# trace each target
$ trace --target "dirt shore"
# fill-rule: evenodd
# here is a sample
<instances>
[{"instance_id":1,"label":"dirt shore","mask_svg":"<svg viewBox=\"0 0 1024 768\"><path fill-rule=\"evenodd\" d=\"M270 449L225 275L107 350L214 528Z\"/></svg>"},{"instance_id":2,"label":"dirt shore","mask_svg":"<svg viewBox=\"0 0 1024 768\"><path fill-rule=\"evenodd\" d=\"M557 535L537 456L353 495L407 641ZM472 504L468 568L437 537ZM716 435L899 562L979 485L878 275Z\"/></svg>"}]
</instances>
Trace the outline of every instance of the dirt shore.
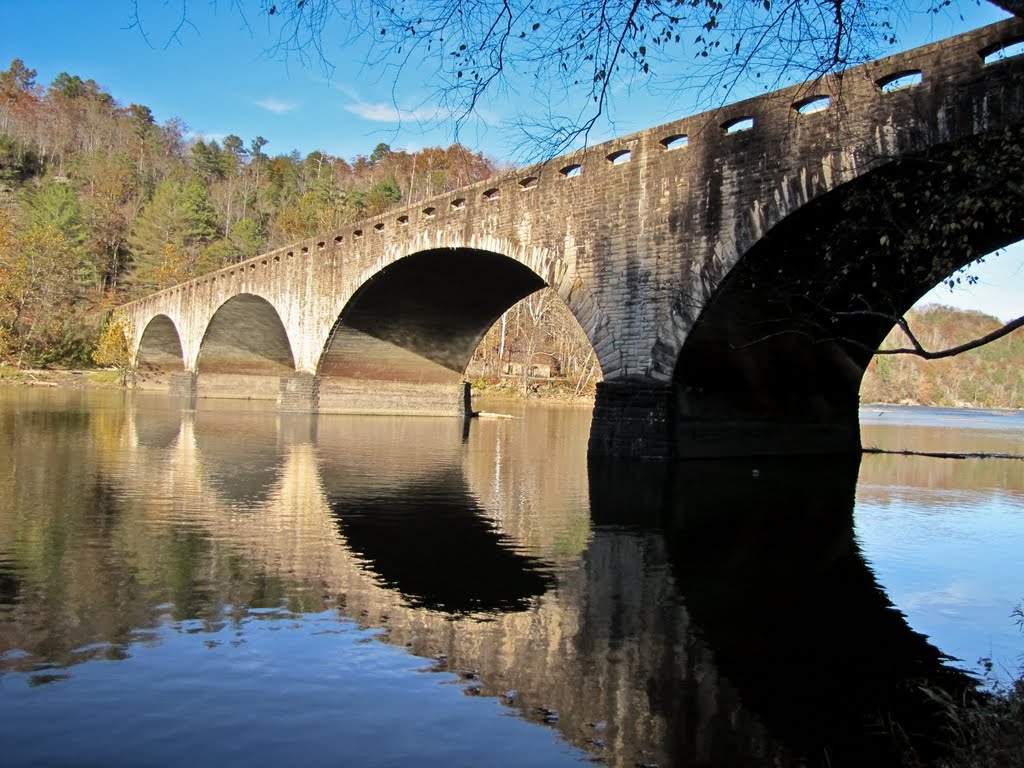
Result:
<instances>
[{"instance_id":1,"label":"dirt shore","mask_svg":"<svg viewBox=\"0 0 1024 768\"><path fill-rule=\"evenodd\" d=\"M43 369L20 369L8 366L0 366L0 385L11 385L36 387L116 389L120 387L120 376L117 370L103 369L73 370Z\"/></svg>"}]
</instances>

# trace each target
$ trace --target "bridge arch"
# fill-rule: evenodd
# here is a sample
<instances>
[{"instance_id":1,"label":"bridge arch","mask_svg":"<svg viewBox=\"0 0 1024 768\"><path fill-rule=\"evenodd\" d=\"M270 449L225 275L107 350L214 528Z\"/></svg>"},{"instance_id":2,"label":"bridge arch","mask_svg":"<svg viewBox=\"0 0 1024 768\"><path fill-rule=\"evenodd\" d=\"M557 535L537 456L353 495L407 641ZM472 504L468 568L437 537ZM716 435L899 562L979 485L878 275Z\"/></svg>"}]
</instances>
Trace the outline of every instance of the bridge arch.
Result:
<instances>
[{"instance_id":1,"label":"bridge arch","mask_svg":"<svg viewBox=\"0 0 1024 768\"><path fill-rule=\"evenodd\" d=\"M569 270L560 259L541 254L510 256L489 247L437 247L418 250L369 271L339 313L317 364L320 412L335 410L342 391L351 397L351 380L381 381L396 386L455 386L461 391L465 371L483 337L504 312L524 298L545 287L552 287L576 317L600 331L603 327L596 321L592 303L577 283L568 279ZM391 411L378 390L369 392L379 410Z\"/></svg>"},{"instance_id":2,"label":"bridge arch","mask_svg":"<svg viewBox=\"0 0 1024 768\"><path fill-rule=\"evenodd\" d=\"M277 399L281 377L294 374L295 361L287 331L276 308L267 299L252 293L239 293L224 301L211 316L199 348L196 364L198 395L210 397L238 397L241 392L247 399Z\"/></svg>"},{"instance_id":3,"label":"bridge arch","mask_svg":"<svg viewBox=\"0 0 1024 768\"><path fill-rule=\"evenodd\" d=\"M135 360L135 376L136 386L140 388L165 388L171 375L181 373L185 369L183 351L180 334L173 320L167 314L157 314L149 320L142 333L137 348Z\"/></svg>"},{"instance_id":4,"label":"bridge arch","mask_svg":"<svg viewBox=\"0 0 1024 768\"><path fill-rule=\"evenodd\" d=\"M802 453L859 449L859 390L866 367L895 322L926 292L975 259L1024 238L1024 219L1015 213L1024 203L1018 175L990 161L998 157L1024 168L1024 127L937 146L929 151L886 164L812 200L785 218L745 251L702 310L681 348L672 378L671 406L677 434L702 435L702 425L714 423L723 435L723 452L737 453L747 441L759 453Z\"/></svg>"}]
</instances>

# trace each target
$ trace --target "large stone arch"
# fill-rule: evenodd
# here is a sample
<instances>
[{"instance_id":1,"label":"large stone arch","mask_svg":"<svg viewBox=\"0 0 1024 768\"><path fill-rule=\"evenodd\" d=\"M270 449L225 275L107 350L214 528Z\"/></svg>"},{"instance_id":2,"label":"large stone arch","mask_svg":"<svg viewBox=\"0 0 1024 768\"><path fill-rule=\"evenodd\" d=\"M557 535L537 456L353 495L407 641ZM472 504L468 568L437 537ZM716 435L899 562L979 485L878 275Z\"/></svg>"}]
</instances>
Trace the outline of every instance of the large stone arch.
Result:
<instances>
[{"instance_id":1,"label":"large stone arch","mask_svg":"<svg viewBox=\"0 0 1024 768\"><path fill-rule=\"evenodd\" d=\"M438 230L426 233L401 246L387 249L375 260L365 265L354 284L356 288L339 309L339 315L333 319L329 336L333 335L354 302L366 300L363 295L370 286L380 287L379 280L402 272L412 264L414 269L427 255L440 265L447 257L453 264L459 262L476 277L487 278L485 271L491 268L504 269L504 274L533 275L539 282L535 290L545 286L553 289L575 317L598 354L603 369L616 363L617 348L606 312L601 309L592 293L576 273L575 262L546 247L535 245L524 245L523 240L476 234L470 236ZM492 324L510 304L502 295L502 285L495 286L493 279L485 291L494 293L497 298L489 303L494 307L505 304L500 310L490 312ZM460 276L445 271L439 276L443 284ZM466 354L467 361L489 324L478 335ZM321 355L326 352L332 340L328 338ZM436 276L424 273L427 279L434 280ZM324 360L322 356L318 363L318 369Z\"/></svg>"},{"instance_id":2,"label":"large stone arch","mask_svg":"<svg viewBox=\"0 0 1024 768\"><path fill-rule=\"evenodd\" d=\"M553 288L581 324L592 343L607 339L607 324L563 260L540 249L524 249L507 242L491 241L485 245L428 247L389 260L386 255L363 271L358 286L342 309L328 335L317 368L320 411L408 412L400 401L409 396L410 388L435 390L426 400L439 399L436 406L420 404L415 410L425 413L449 413L454 399L464 398L463 375L481 339L501 314L518 301L545 287ZM358 388L366 391L366 397L352 398ZM353 384L356 380L373 381L375 385ZM606 341L601 348L607 352L615 347ZM393 396L382 396L387 389Z\"/></svg>"},{"instance_id":3,"label":"large stone arch","mask_svg":"<svg viewBox=\"0 0 1024 768\"><path fill-rule=\"evenodd\" d=\"M901 315L931 288L978 257L1024 238L1024 219L1015 213L1024 205L1019 173L1002 165L1007 157L1024 158L1024 127L944 144L881 166L801 206L748 248L705 305L680 351L672 376L671 417L682 455L698 440L700 454L844 452L859 450L858 396L863 373L880 343Z\"/></svg>"},{"instance_id":4,"label":"large stone arch","mask_svg":"<svg viewBox=\"0 0 1024 768\"><path fill-rule=\"evenodd\" d=\"M252 293L239 293L224 301L212 315L202 339L196 361L197 384L196 395L210 397L241 397L247 399L277 399L281 377L294 374L295 361L287 331L276 308L269 300Z\"/></svg>"},{"instance_id":5,"label":"large stone arch","mask_svg":"<svg viewBox=\"0 0 1024 768\"><path fill-rule=\"evenodd\" d=\"M185 370L184 357L180 334L174 321L167 314L157 314L149 320L143 329L135 350L135 386L145 389L155 388L166 389L172 375L181 373Z\"/></svg>"}]
</instances>

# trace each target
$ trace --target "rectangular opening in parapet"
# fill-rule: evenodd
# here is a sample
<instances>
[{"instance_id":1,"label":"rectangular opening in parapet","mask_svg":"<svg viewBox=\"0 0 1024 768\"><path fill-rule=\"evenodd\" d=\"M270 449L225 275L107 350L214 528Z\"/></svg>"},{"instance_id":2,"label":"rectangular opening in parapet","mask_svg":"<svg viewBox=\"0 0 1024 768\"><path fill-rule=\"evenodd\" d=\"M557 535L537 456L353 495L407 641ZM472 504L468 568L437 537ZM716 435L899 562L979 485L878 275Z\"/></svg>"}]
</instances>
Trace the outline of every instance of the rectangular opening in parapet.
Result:
<instances>
[{"instance_id":1,"label":"rectangular opening in parapet","mask_svg":"<svg viewBox=\"0 0 1024 768\"><path fill-rule=\"evenodd\" d=\"M375 224L374 225L374 230L378 232L382 232L385 228L385 224L383 222L379 222Z\"/></svg>"},{"instance_id":2,"label":"rectangular opening in parapet","mask_svg":"<svg viewBox=\"0 0 1024 768\"><path fill-rule=\"evenodd\" d=\"M363 235L363 230L361 229L357 229L352 232L354 238L361 238Z\"/></svg>"},{"instance_id":3,"label":"rectangular opening in parapet","mask_svg":"<svg viewBox=\"0 0 1024 768\"><path fill-rule=\"evenodd\" d=\"M672 134L660 140L660 143L668 150L682 149L688 146L689 138L687 134Z\"/></svg>"},{"instance_id":4,"label":"rectangular opening in parapet","mask_svg":"<svg viewBox=\"0 0 1024 768\"><path fill-rule=\"evenodd\" d=\"M334 237L333 241L337 244L341 243L343 240L343 235L339 235Z\"/></svg>"},{"instance_id":5,"label":"rectangular opening in parapet","mask_svg":"<svg viewBox=\"0 0 1024 768\"><path fill-rule=\"evenodd\" d=\"M492 188L483 192L483 197L487 200L497 200L500 196L500 190L497 188Z\"/></svg>"},{"instance_id":6,"label":"rectangular opening in parapet","mask_svg":"<svg viewBox=\"0 0 1024 768\"><path fill-rule=\"evenodd\" d=\"M754 125L754 118L750 116L733 119L722 124L723 131L727 134L735 134L753 129Z\"/></svg>"},{"instance_id":7,"label":"rectangular opening in parapet","mask_svg":"<svg viewBox=\"0 0 1024 768\"><path fill-rule=\"evenodd\" d=\"M571 164L561 169L560 172L565 178L573 178L579 176L582 171L582 166L579 164Z\"/></svg>"},{"instance_id":8,"label":"rectangular opening in parapet","mask_svg":"<svg viewBox=\"0 0 1024 768\"><path fill-rule=\"evenodd\" d=\"M876 83L883 93L888 93L917 85L921 83L923 79L923 75L921 70L908 70L891 74L876 81Z\"/></svg>"},{"instance_id":9,"label":"rectangular opening in parapet","mask_svg":"<svg viewBox=\"0 0 1024 768\"><path fill-rule=\"evenodd\" d=\"M619 165L630 162L631 158L631 150L619 150L608 154L606 158L612 165Z\"/></svg>"},{"instance_id":10,"label":"rectangular opening in parapet","mask_svg":"<svg viewBox=\"0 0 1024 768\"><path fill-rule=\"evenodd\" d=\"M401 215L396 220L399 225L402 226L408 225L409 221L409 215Z\"/></svg>"},{"instance_id":11,"label":"rectangular opening in parapet","mask_svg":"<svg viewBox=\"0 0 1024 768\"><path fill-rule=\"evenodd\" d=\"M829 96L825 95L814 95L793 103L793 107L799 114L804 115L812 114L823 111L829 108L831 100Z\"/></svg>"},{"instance_id":12,"label":"rectangular opening in parapet","mask_svg":"<svg viewBox=\"0 0 1024 768\"><path fill-rule=\"evenodd\" d=\"M436 207L427 207L422 210L422 214L426 217L431 217L435 216L436 212Z\"/></svg>"},{"instance_id":13,"label":"rectangular opening in parapet","mask_svg":"<svg viewBox=\"0 0 1024 768\"><path fill-rule=\"evenodd\" d=\"M988 65L1024 54L1024 39L1017 40L998 44L999 45L981 52L984 64Z\"/></svg>"},{"instance_id":14,"label":"rectangular opening in parapet","mask_svg":"<svg viewBox=\"0 0 1024 768\"><path fill-rule=\"evenodd\" d=\"M521 189L524 190L532 189L536 187L538 183L539 178L535 176L531 176L523 179L518 182Z\"/></svg>"},{"instance_id":15,"label":"rectangular opening in parapet","mask_svg":"<svg viewBox=\"0 0 1024 768\"><path fill-rule=\"evenodd\" d=\"M461 209L465 207L465 198L454 198L450 203L451 209Z\"/></svg>"}]
</instances>

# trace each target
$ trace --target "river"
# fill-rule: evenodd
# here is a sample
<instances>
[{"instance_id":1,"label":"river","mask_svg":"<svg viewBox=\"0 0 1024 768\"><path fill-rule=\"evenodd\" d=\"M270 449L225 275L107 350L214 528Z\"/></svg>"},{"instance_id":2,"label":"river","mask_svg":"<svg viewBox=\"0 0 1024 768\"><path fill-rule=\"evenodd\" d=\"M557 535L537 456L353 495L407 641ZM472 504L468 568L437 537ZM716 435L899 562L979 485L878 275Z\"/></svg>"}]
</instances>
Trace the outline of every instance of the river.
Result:
<instances>
[{"instance_id":1,"label":"river","mask_svg":"<svg viewBox=\"0 0 1024 768\"><path fill-rule=\"evenodd\" d=\"M961 692L983 676L989 658L995 675L1015 671L1024 642L1011 614L1024 597L1024 461L865 454L863 461L757 460L634 465L586 462L589 408L551 405L505 406L514 419L475 419L464 429L451 420L280 415L264 404L205 400L186 410L166 398L128 393L0 388L0 740L3 766L68 765L544 766L602 764L617 766L898 765L910 747L927 756L936 714L920 688ZM1024 442L1023 414L877 407L862 410L864 444L887 449L1019 453Z\"/></svg>"}]
</instances>

